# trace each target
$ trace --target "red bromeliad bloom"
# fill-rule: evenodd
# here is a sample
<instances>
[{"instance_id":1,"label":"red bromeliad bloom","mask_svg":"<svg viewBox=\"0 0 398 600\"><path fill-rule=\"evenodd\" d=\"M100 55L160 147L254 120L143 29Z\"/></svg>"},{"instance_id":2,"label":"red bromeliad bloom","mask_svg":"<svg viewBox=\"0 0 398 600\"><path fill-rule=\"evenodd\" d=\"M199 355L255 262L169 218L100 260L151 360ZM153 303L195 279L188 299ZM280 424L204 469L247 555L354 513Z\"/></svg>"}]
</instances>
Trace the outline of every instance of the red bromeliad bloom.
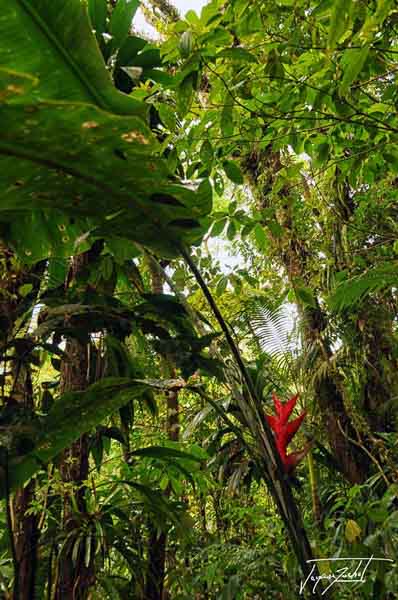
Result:
<instances>
[{"instance_id":1,"label":"red bromeliad bloom","mask_svg":"<svg viewBox=\"0 0 398 600\"><path fill-rule=\"evenodd\" d=\"M276 446L278 451L286 473L291 473L297 465L305 456L308 452L310 445L309 443L303 450L287 454L287 447L299 428L306 414L306 410L298 417L292 421L288 421L291 414L297 402L298 394L289 399L286 403L282 403L274 392L272 395L274 401L276 416L270 415L266 415L269 424L275 435Z\"/></svg>"}]
</instances>

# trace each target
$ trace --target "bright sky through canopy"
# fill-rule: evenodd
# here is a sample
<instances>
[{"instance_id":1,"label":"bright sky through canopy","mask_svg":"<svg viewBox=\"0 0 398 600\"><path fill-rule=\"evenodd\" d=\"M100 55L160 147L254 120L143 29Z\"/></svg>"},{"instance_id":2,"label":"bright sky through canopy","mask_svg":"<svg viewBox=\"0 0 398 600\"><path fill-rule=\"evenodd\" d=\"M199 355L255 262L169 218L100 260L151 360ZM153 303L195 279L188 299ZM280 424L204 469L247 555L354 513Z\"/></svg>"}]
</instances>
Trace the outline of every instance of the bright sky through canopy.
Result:
<instances>
[{"instance_id":1,"label":"bright sky through canopy","mask_svg":"<svg viewBox=\"0 0 398 600\"><path fill-rule=\"evenodd\" d=\"M202 7L207 4L207 0L176 0L172 2L178 9L183 16L187 11L192 9L199 14Z\"/></svg>"},{"instance_id":2,"label":"bright sky through canopy","mask_svg":"<svg viewBox=\"0 0 398 600\"><path fill-rule=\"evenodd\" d=\"M179 11L182 17L190 10L193 10L200 15L201 8L208 3L208 0L173 0L172 3ZM139 9L136 16L134 20L134 24L138 31L142 31L154 35L155 31L146 21L142 13Z\"/></svg>"}]
</instances>

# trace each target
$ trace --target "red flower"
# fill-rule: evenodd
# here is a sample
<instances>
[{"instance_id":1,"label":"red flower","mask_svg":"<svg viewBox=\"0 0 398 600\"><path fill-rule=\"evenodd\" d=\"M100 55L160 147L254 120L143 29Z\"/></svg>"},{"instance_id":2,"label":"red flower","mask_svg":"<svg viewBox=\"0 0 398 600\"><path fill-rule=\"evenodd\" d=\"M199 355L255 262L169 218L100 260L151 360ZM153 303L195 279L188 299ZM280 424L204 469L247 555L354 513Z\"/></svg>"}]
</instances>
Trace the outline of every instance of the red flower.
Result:
<instances>
[{"instance_id":1,"label":"red flower","mask_svg":"<svg viewBox=\"0 0 398 600\"><path fill-rule=\"evenodd\" d=\"M297 418L289 422L288 420L297 402L298 394L292 397L286 403L282 403L274 392L272 395L274 401L276 416L266 415L269 424L274 433L276 445L278 451L286 473L291 473L297 465L305 456L310 448L310 443L306 447L299 451L287 454L287 447L299 428L303 420L306 415L305 411Z\"/></svg>"}]
</instances>

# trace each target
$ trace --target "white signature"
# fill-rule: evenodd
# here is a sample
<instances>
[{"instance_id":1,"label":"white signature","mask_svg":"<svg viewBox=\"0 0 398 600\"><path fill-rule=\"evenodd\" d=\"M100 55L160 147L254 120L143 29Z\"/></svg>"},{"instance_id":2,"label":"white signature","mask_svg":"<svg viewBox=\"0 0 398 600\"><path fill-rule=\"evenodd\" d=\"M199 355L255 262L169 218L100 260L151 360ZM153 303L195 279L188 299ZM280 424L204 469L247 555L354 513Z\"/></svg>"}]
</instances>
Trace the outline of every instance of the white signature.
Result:
<instances>
[{"instance_id":1,"label":"white signature","mask_svg":"<svg viewBox=\"0 0 398 600\"><path fill-rule=\"evenodd\" d=\"M327 558L306 560L307 563L314 563L310 572L304 582L301 580L300 589L300 595L303 594L304 589L308 582L312 589L313 595L320 581L329 581L329 585L324 588L321 595L324 595L335 583L361 583L365 582L365 574L371 562L381 561L394 562L392 559L382 558L376 558L372 555L371 557L363 558L354 558L350 557L340 558ZM328 574L313 574L316 570L316 563L330 561L354 561L354 565L343 566Z\"/></svg>"}]
</instances>

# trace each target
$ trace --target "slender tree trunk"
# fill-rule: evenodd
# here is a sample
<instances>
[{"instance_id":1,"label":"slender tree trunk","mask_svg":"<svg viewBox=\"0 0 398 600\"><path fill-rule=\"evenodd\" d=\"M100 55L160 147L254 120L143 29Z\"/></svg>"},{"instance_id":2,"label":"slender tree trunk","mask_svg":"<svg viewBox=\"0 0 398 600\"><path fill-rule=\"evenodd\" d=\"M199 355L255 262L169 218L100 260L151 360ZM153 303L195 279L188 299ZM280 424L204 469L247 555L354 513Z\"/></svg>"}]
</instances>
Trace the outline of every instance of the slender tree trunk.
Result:
<instances>
[{"instance_id":1,"label":"slender tree trunk","mask_svg":"<svg viewBox=\"0 0 398 600\"><path fill-rule=\"evenodd\" d=\"M8 398L5 394L5 383L3 383L2 390L3 401L9 408L22 409L34 418L34 400L29 357L34 345L27 338L15 337L15 323L37 297L39 292L41 279L45 266L44 262L38 263L30 269L18 264L12 251L0 241L0 256L3 267L0 277L0 357L5 382L8 372L11 391ZM39 532L37 515L26 515L35 494L35 479L32 479L25 487L17 489L13 497L8 499L9 533L13 549L14 571L14 579L13 600L33 600L35 596L35 581L37 562ZM27 296L21 296L20 289L23 285L31 285L31 290ZM14 352L11 359L5 357L13 346Z\"/></svg>"},{"instance_id":2,"label":"slender tree trunk","mask_svg":"<svg viewBox=\"0 0 398 600\"><path fill-rule=\"evenodd\" d=\"M35 495L36 480L32 479L26 486L17 490L11 503L13 522L13 534L17 570L14 588L13 600L33 600L35 596L35 580L37 565L38 540L39 536L38 523L38 516L34 514L26 515L27 511L30 507ZM29 365L17 361L14 367L14 382L12 395L14 400L17 399L18 403L23 405L25 409L33 412L33 392L30 369Z\"/></svg>"},{"instance_id":3,"label":"slender tree trunk","mask_svg":"<svg viewBox=\"0 0 398 600\"><path fill-rule=\"evenodd\" d=\"M164 589L165 569L167 554L167 534L163 531L159 532L154 523L150 522L149 527L148 554L148 576L145 595L145 598L149 600L163 600L168 597L168 591ZM167 422L166 427L168 438L172 441L178 441L180 424L179 421L179 408L178 391L171 391L166 394L167 410ZM164 282L162 274L155 262L149 258L148 263L151 275L152 292L158 294L162 294ZM165 354L161 359L161 369L163 376L173 378L176 376L175 368L169 356ZM169 496L171 489L166 489L165 494Z\"/></svg>"},{"instance_id":4,"label":"slender tree trunk","mask_svg":"<svg viewBox=\"0 0 398 600\"><path fill-rule=\"evenodd\" d=\"M148 546L148 574L145 593L145 600L162 600L164 584L167 539L167 535L164 531L159 532L157 526L150 520L148 527L149 531Z\"/></svg>"},{"instance_id":5,"label":"slender tree trunk","mask_svg":"<svg viewBox=\"0 0 398 600\"><path fill-rule=\"evenodd\" d=\"M72 532L79 533L80 519L86 513L85 490L84 483L88 476L89 460L89 438L86 433L61 454L60 471L62 479L68 489L63 497L63 526L65 535L70 534L69 542L64 547L58 558L58 569L55 587L55 600L86 600L89 596L89 591L95 582L94 558L91 552L89 563L85 562L85 545L87 541L81 541L79 551L74 561L72 555L75 537ZM61 393L80 391L84 391L90 383L90 334L81 331L78 339L69 337L66 344L65 355L61 365ZM68 278L69 282L75 280L90 264L98 255L102 248L102 243L96 243L89 251L74 258Z\"/></svg>"},{"instance_id":6,"label":"slender tree trunk","mask_svg":"<svg viewBox=\"0 0 398 600\"><path fill-rule=\"evenodd\" d=\"M216 489L212 496L213 506L215 517L217 534L220 540L224 541L226 532L228 526L226 520L223 518L221 502L221 492Z\"/></svg>"},{"instance_id":7,"label":"slender tree trunk","mask_svg":"<svg viewBox=\"0 0 398 600\"><path fill-rule=\"evenodd\" d=\"M63 510L63 526L66 535L79 528L79 513L84 514L86 508L84 498L85 490L83 482L88 478L88 435L83 435L69 448L64 451L62 455L60 469L62 479L65 484L72 484L72 489L65 494ZM58 564L58 577L55 596L56 600L83 600L87 597L89 588L95 580L91 565L86 566L84 560L84 550L82 546L75 562L72 558L73 543L70 543L64 548L59 557ZM72 339L67 342L61 373L62 387L61 392L74 391L82 391L88 387L87 377L88 363L88 342L84 343ZM72 506L74 500L76 507ZM74 539L73 535L70 539Z\"/></svg>"}]
</instances>

